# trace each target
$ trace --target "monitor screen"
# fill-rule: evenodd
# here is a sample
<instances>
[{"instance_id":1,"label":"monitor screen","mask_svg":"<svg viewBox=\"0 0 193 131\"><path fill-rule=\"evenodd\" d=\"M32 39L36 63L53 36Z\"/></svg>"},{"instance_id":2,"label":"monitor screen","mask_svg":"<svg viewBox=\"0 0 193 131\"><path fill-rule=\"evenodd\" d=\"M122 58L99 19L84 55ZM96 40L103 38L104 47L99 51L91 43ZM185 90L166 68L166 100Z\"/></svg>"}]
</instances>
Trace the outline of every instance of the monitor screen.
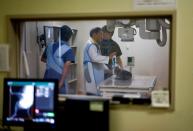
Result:
<instances>
[{"instance_id":1,"label":"monitor screen","mask_svg":"<svg viewBox=\"0 0 193 131\"><path fill-rule=\"evenodd\" d=\"M15 126L26 126L49 127L54 128L56 125L56 109L58 88L58 81L54 79L46 79L48 80L42 79L21 79L5 78L4 81L4 93L3 114L3 123L4 125Z\"/></svg>"}]
</instances>

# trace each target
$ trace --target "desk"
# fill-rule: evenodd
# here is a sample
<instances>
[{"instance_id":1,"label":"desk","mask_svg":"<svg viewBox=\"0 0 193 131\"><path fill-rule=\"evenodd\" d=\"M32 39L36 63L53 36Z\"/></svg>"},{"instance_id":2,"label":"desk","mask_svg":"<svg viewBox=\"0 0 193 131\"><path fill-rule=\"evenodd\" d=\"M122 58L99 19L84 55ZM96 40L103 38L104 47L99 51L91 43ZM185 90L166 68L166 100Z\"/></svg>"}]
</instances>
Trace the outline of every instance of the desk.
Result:
<instances>
[{"instance_id":1,"label":"desk","mask_svg":"<svg viewBox=\"0 0 193 131\"><path fill-rule=\"evenodd\" d=\"M145 94L150 93L153 89L155 87L156 81L156 76L150 76L134 75L131 80L124 80L116 79L116 77L114 76L112 76L103 81L99 86L99 89L103 95L111 96L116 95L124 95L124 97L135 98L140 98L145 97Z\"/></svg>"}]
</instances>

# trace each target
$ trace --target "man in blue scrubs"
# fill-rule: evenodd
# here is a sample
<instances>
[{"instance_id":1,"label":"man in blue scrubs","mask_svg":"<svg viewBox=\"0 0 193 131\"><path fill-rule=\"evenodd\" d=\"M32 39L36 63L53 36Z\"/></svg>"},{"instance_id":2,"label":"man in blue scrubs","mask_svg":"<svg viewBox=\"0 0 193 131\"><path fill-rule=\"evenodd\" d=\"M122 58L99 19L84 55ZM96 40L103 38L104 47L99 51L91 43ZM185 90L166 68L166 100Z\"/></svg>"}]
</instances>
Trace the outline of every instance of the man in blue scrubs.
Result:
<instances>
[{"instance_id":1,"label":"man in blue scrubs","mask_svg":"<svg viewBox=\"0 0 193 131\"><path fill-rule=\"evenodd\" d=\"M59 35L59 41L55 43L52 43L48 44L42 56L41 60L44 62L46 62L46 70L44 75L44 79L53 79L51 78L58 79L59 81L59 92L60 94L64 94L68 93L66 91L67 85L65 81L69 71L70 64L75 61L75 57L72 49L69 45L68 41L69 41L71 37L73 32L72 32L71 28L66 25L65 25L61 27Z\"/></svg>"}]
</instances>

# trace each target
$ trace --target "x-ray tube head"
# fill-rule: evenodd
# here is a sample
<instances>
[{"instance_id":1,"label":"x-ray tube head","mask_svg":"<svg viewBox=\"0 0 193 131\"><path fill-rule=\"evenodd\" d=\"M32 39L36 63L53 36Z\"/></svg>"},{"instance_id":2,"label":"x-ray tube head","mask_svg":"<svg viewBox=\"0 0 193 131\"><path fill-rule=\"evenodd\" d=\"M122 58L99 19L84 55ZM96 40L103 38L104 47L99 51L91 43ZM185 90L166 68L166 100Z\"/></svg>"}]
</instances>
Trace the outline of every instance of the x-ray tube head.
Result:
<instances>
[{"instance_id":1,"label":"x-ray tube head","mask_svg":"<svg viewBox=\"0 0 193 131\"><path fill-rule=\"evenodd\" d=\"M134 35L136 35L136 33L137 33L135 28L128 27L130 28L119 28L118 31L118 35L121 39L121 41L134 41Z\"/></svg>"},{"instance_id":2,"label":"x-ray tube head","mask_svg":"<svg viewBox=\"0 0 193 131\"><path fill-rule=\"evenodd\" d=\"M136 29L131 26L136 26L134 27L139 28L139 36L143 39L156 40L157 44L161 47L165 46L165 45L167 41L167 29L170 29L170 21L167 19L161 19L149 18L147 19L139 19L133 20L135 19L130 20L125 19L115 20L107 20L107 29L110 31L115 30L115 27L118 27L118 35L121 39L121 41L134 41L134 35L136 35Z\"/></svg>"},{"instance_id":3,"label":"x-ray tube head","mask_svg":"<svg viewBox=\"0 0 193 131\"><path fill-rule=\"evenodd\" d=\"M116 22L115 20L107 20L107 30L110 32L114 32L115 28Z\"/></svg>"}]
</instances>

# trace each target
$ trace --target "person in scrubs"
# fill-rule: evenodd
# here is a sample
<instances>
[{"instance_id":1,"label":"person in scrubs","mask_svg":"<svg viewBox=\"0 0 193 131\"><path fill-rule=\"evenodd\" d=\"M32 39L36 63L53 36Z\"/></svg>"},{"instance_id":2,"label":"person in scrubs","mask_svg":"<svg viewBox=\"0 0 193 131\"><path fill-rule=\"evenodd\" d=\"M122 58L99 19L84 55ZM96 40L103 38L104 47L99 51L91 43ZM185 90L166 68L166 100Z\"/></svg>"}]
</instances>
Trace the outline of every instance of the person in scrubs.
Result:
<instances>
[{"instance_id":1,"label":"person in scrubs","mask_svg":"<svg viewBox=\"0 0 193 131\"><path fill-rule=\"evenodd\" d=\"M59 81L59 93L62 94L66 94L67 92L67 87L66 78L69 72L70 66L71 63L75 61L75 56L72 49L69 45L68 41L69 41L73 33L71 28L66 25L65 25L60 28L59 39L59 41L55 43L51 43L47 45L41 59L44 62L46 62L46 70L44 75L44 79L58 79Z\"/></svg>"},{"instance_id":2,"label":"person in scrubs","mask_svg":"<svg viewBox=\"0 0 193 131\"><path fill-rule=\"evenodd\" d=\"M100 48L98 43L102 40L102 30L100 27L96 27L90 30L90 37L88 41L86 42L84 50L84 59L83 57L84 71L85 83L86 91L87 95L100 95L99 89L99 85L104 79L104 71L109 69L104 65L109 63L109 59L110 61L116 54L116 52L113 52L108 55L110 56L102 56L101 53Z\"/></svg>"}]
</instances>

